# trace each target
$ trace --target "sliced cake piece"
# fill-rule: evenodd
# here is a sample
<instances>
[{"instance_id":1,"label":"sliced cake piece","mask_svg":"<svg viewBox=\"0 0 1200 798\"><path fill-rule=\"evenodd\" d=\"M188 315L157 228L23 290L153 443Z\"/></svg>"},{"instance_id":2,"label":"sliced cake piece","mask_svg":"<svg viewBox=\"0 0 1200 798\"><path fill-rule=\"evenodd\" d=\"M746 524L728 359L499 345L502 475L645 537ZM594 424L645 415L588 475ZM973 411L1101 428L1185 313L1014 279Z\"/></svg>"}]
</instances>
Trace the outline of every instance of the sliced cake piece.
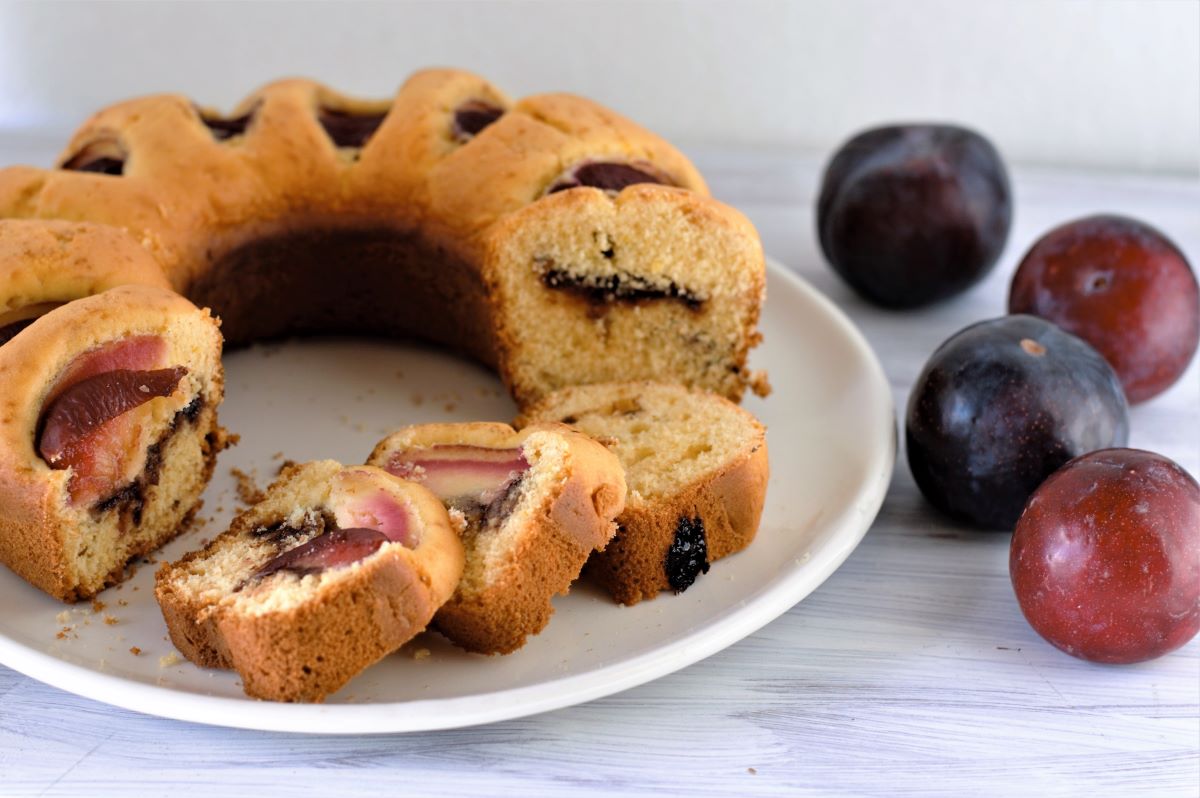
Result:
<instances>
[{"instance_id":1,"label":"sliced cake piece","mask_svg":"<svg viewBox=\"0 0 1200 798\"><path fill-rule=\"evenodd\" d=\"M684 591L716 560L747 547L754 538L762 512L769 470L764 427L749 413L720 396L666 384L631 382L572 387L553 393L525 411L517 426L554 421L570 424L589 435L607 442L625 470L629 491L626 508L618 520L618 533L606 549L590 558L586 571L624 605L655 597L662 590Z\"/></svg>"},{"instance_id":2,"label":"sliced cake piece","mask_svg":"<svg viewBox=\"0 0 1200 798\"><path fill-rule=\"evenodd\" d=\"M227 531L204 548L162 568L157 574L156 595L175 646L194 663L206 667L234 668L241 676L248 696L283 701L320 701L363 670L421 632L458 583L463 567L463 547L443 505L430 491L369 466L346 467L328 459L286 468L261 501L238 516Z\"/></svg>"},{"instance_id":3,"label":"sliced cake piece","mask_svg":"<svg viewBox=\"0 0 1200 798\"><path fill-rule=\"evenodd\" d=\"M761 244L750 222L736 210L681 188L640 182L618 190L602 180L595 186L566 182L561 191L551 184L548 195L499 221L488 233L486 273L495 303L500 372L522 408L547 393L568 386L616 381L669 379L740 400L747 386L762 394L769 390L765 377L747 367L748 351L759 342L756 325L765 293L765 268Z\"/></svg>"},{"instance_id":4,"label":"sliced cake piece","mask_svg":"<svg viewBox=\"0 0 1200 798\"><path fill-rule=\"evenodd\" d=\"M90 296L55 295L55 306L21 322L23 326L0 347L0 561L34 585L63 601L83 600L127 576L126 563L161 546L176 535L197 504L227 437L216 419L223 392L219 322L178 295L154 285L124 285Z\"/></svg>"},{"instance_id":5,"label":"sliced cake piece","mask_svg":"<svg viewBox=\"0 0 1200 798\"><path fill-rule=\"evenodd\" d=\"M430 488L464 523L462 536L466 551L466 567L456 593L436 615L434 626L458 645L483 654L510 653L546 626L553 611L552 596L566 593L592 551L603 548L615 531L613 520L624 506L626 486L617 458L603 446L564 425L534 425L518 433L507 425L495 423L414 425L397 431L377 445L368 462Z\"/></svg>"}]
</instances>

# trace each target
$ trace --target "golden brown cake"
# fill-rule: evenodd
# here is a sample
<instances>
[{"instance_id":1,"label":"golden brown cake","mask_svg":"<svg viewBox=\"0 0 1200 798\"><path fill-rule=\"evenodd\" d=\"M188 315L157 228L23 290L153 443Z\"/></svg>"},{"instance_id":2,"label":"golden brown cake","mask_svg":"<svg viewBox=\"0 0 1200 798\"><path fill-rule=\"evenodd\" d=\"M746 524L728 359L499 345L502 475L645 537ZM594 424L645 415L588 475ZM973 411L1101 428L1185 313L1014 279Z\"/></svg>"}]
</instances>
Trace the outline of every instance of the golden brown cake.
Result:
<instances>
[{"instance_id":1,"label":"golden brown cake","mask_svg":"<svg viewBox=\"0 0 1200 798\"><path fill-rule=\"evenodd\" d=\"M76 224L0 221L0 490L0 561L34 585L63 600L85 599L124 577L127 562L172 538L195 507L225 440L216 418L222 396L221 339L216 320L164 286L161 272L147 253L117 229Z\"/></svg>"},{"instance_id":2,"label":"golden brown cake","mask_svg":"<svg viewBox=\"0 0 1200 798\"><path fill-rule=\"evenodd\" d=\"M426 489L369 466L345 467L333 461L317 461L287 468L261 501L238 516L228 530L203 549L159 570L155 592L175 647L199 666L236 669L249 696L282 701L321 701L347 681L421 632L455 589L463 570L463 548L442 503Z\"/></svg>"},{"instance_id":3,"label":"golden brown cake","mask_svg":"<svg viewBox=\"0 0 1200 798\"><path fill-rule=\"evenodd\" d=\"M629 492L624 512L617 518L618 532L608 547L592 556L585 571L624 605L655 597L663 590L683 591L709 569L709 564L752 543L762 514L769 469L764 428L750 413L719 396L672 384L614 383L568 388L547 396L525 411L517 426L561 421L609 444L625 471Z\"/></svg>"},{"instance_id":4,"label":"golden brown cake","mask_svg":"<svg viewBox=\"0 0 1200 798\"><path fill-rule=\"evenodd\" d=\"M53 171L18 166L0 171L0 217L87 220L124 228L157 259L174 288L222 318L226 339L235 344L294 332L347 331L413 336L451 346L495 367L520 403L567 385L616 379L671 379L738 399L748 385L765 391L765 381L746 367L764 292L764 261L756 232L740 213L709 198L704 182L688 160L668 143L606 108L570 94L539 95L515 102L474 74L432 69L411 77L390 101L356 101L309 80L288 80L266 85L225 116L175 94L134 99L98 112L75 134Z\"/></svg>"},{"instance_id":5,"label":"golden brown cake","mask_svg":"<svg viewBox=\"0 0 1200 798\"><path fill-rule=\"evenodd\" d=\"M518 433L505 424L492 423L415 425L396 431L377 445L368 462L430 488L461 521L467 565L454 595L435 616L434 627L463 648L486 654L511 653L544 628L553 612L552 596L566 593L592 551L602 549L616 530L613 520L625 506L626 484L616 457L597 442L560 424L533 425Z\"/></svg>"}]
</instances>

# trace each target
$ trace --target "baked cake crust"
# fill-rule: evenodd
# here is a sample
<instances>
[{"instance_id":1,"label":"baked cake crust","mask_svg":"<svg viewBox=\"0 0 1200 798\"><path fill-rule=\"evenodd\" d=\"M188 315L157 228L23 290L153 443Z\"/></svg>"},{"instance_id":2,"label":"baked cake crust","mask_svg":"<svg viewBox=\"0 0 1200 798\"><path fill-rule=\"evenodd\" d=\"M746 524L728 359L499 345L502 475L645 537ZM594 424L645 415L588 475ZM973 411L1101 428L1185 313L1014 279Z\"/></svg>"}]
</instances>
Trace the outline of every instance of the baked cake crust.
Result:
<instances>
[{"instance_id":1,"label":"baked cake crust","mask_svg":"<svg viewBox=\"0 0 1200 798\"><path fill-rule=\"evenodd\" d=\"M267 492L265 500L236 517L229 529L205 547L161 568L156 575L156 595L174 645L189 659L202 667L233 668L241 675L245 692L253 697L285 701L321 701L354 676L423 631L439 606L450 596L463 570L463 550L444 507L429 491L369 466L343 466L333 461L317 461L285 469ZM189 586L189 577L204 574L215 554L246 545L256 528L276 521L298 502L329 500L330 487L347 473L367 484L376 483L401 500L419 527L419 539L414 546L388 544L359 562L328 572L313 588L304 584L309 577L274 586L273 592L298 591L303 595L276 607L253 598L244 599L239 592L202 591ZM248 554L250 570L262 565L263 554Z\"/></svg>"},{"instance_id":2,"label":"baked cake crust","mask_svg":"<svg viewBox=\"0 0 1200 798\"><path fill-rule=\"evenodd\" d=\"M756 342L757 307L761 304L764 264L756 233L739 213L709 198L704 181L687 159L666 141L610 110L570 94L543 94L513 102L485 80L460 70L416 72L390 101L357 100L305 79L279 80L256 91L225 117L177 95L159 95L122 102L92 115L72 138L53 171L14 166L0 171L0 217L87 220L122 228L154 255L174 288L222 317L226 339L233 344L296 332L366 332L420 337L456 349L496 368L521 403L576 379L514 333L518 323L504 317L511 305L495 293L511 273L533 268L523 257L501 257L510 215L544 205L549 213L568 194L590 203L609 203L618 194L628 216L684 216L705 221L695 226L703 250L704 228L743 239L723 267L739 277L690 320L693 329L720 328L716 344L689 334L660 343L641 330L645 346L687 353L657 358L681 378L738 399L745 388L765 385L745 368L745 354ZM565 188L582 167L612 163L665 185ZM688 258L668 244L640 260L629 259L624 267L638 278L663 258ZM491 124L464 133L457 114L470 103L493 109ZM606 298L610 316L636 328L641 302ZM560 323L591 328L596 303L575 302ZM652 301L656 308L685 305L685 300L667 294ZM651 361L626 377L663 377ZM536 284L522 289L552 295L560 289ZM606 379L617 357L595 379ZM82 170L107 168L119 175ZM539 212L522 217L537 224Z\"/></svg>"},{"instance_id":3,"label":"baked cake crust","mask_svg":"<svg viewBox=\"0 0 1200 798\"><path fill-rule=\"evenodd\" d=\"M682 409L671 425L685 431L689 423L682 415L693 403L715 404L750 432L728 451L719 451L716 463L683 484L663 484L650 491L635 474L638 443L609 438L610 445L619 453L630 483L630 497L617 521L619 531L605 549L591 556L584 573L605 588L617 602L628 605L656 597L663 591L685 589L703 571L691 570L685 585L673 584L667 558L677 541L706 547L701 559L704 572L710 563L746 548L754 539L761 519L770 467L764 427L745 410L720 397L673 385L646 382L603 384L568 388L550 395L525 410L515 423L518 427L551 421L575 423L587 416L595 417L585 426L590 435L612 434L613 425L605 423L604 416L633 416L643 411L640 405L663 395L680 403ZM690 439L697 444L702 437L699 433Z\"/></svg>"},{"instance_id":4,"label":"baked cake crust","mask_svg":"<svg viewBox=\"0 0 1200 798\"><path fill-rule=\"evenodd\" d=\"M543 482L531 487L515 510L507 528L479 534L506 536L502 552L486 554L486 545L467 544L467 574L457 591L435 616L434 626L458 645L472 651L489 654L511 653L546 626L553 612L552 596L567 593L591 553L605 546L616 530L613 520L625 505L626 483L617 460L607 449L581 433L559 424L534 425L518 433L504 423L477 422L457 424L431 424L402 428L378 443L367 462L386 469L397 452L412 453L433 446L468 446L507 449L522 447L555 450L530 466Z\"/></svg>"}]
</instances>

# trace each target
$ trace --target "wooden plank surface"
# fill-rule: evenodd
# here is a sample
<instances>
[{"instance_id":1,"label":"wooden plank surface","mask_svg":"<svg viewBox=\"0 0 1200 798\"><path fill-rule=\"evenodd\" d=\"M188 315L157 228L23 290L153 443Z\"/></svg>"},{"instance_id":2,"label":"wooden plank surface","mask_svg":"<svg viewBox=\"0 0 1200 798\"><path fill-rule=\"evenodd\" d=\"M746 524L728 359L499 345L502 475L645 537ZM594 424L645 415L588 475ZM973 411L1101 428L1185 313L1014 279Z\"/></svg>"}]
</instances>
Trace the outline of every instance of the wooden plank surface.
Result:
<instances>
[{"instance_id":1,"label":"wooden plank surface","mask_svg":"<svg viewBox=\"0 0 1200 798\"><path fill-rule=\"evenodd\" d=\"M1200 793L1200 640L1159 661L1131 667L1101 667L1074 660L1043 643L1021 618L1007 577L1007 536L966 531L934 515L915 489L902 453L883 511L865 540L830 580L780 619L733 647L672 676L591 704L486 727L415 735L366 737L294 736L212 728L149 717L81 699L0 667L0 795L328 794L374 795L387 788L420 795L622 795L637 794L736 795L807 794L1195 796ZM848 312L872 342L890 378L901 417L911 383L936 344L970 322L1003 314L1010 272L1033 239L1054 224L1094 211L1115 211L1143 218L1167 232L1197 265L1200 260L1200 183L1178 179L1016 169L1016 221L1007 252L991 277L964 296L928 311L889 314L861 303L825 268L815 244L812 200L819 178L820 160L749 152L694 152L717 196L742 208L760 228L767 252L807 278ZM1170 455L1195 475L1200 473L1200 370L1196 364L1168 394L1134 410L1131 445ZM0 161L48 162L53 142L14 139L0 142Z\"/></svg>"}]
</instances>

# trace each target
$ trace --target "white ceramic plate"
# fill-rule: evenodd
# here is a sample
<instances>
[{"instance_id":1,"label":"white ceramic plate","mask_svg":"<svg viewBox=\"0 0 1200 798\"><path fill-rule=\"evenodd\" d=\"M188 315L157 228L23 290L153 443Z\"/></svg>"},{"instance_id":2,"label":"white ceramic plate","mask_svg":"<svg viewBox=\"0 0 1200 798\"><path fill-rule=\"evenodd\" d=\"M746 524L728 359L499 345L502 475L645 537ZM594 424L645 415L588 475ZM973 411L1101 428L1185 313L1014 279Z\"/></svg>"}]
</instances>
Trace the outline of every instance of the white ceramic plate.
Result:
<instances>
[{"instance_id":1,"label":"white ceramic plate","mask_svg":"<svg viewBox=\"0 0 1200 798\"><path fill-rule=\"evenodd\" d=\"M458 727L529 715L609 695L683 668L751 634L808 595L840 565L863 537L881 505L895 459L895 426L890 390L883 371L862 336L828 300L781 266L771 264L763 323L765 342L755 354L754 365L769 371L775 392L766 400L748 399L745 405L767 424L772 470L761 529L749 550L718 562L685 593L622 608L585 583L555 601L556 613L547 629L512 656L490 658L463 653L429 632L357 677L322 705L275 704L246 699L234 673L198 669L174 653L152 594L154 564L143 565L131 580L102 594L103 608L61 605L0 567L0 662L46 683L102 702L165 717L226 726L308 733L398 732ZM227 357L228 396L221 410L223 424L241 435L241 444L223 455L199 516L209 520L160 552L159 558L174 559L223 529L238 505L231 468L240 468L266 486L284 458L300 461L328 457L360 463L383 434L398 424L444 420L512 419L514 408L494 376L476 365L421 346L381 340L319 339L250 348Z\"/></svg>"}]
</instances>

